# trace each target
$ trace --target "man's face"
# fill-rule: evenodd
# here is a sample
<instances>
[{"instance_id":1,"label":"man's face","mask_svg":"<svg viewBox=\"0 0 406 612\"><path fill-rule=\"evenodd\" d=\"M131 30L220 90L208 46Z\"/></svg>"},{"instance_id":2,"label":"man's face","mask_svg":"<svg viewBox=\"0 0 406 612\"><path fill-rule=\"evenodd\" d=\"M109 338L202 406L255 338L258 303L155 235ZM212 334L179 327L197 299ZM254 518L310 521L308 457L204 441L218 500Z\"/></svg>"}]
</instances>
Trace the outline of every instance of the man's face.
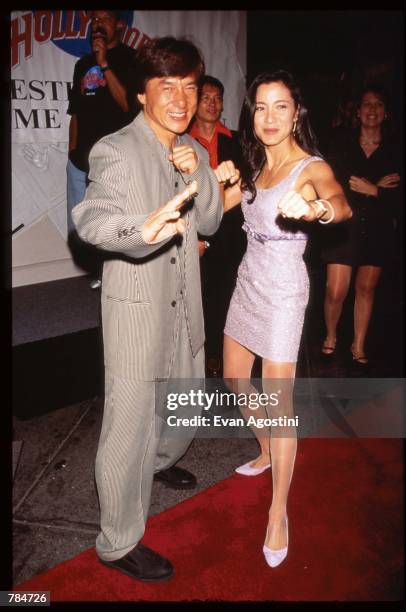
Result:
<instances>
[{"instance_id":1,"label":"man's face","mask_svg":"<svg viewBox=\"0 0 406 612\"><path fill-rule=\"evenodd\" d=\"M191 74L185 77L174 76L153 78L148 81L145 88L145 93L136 95L143 106L144 116L160 142L170 146L176 136L186 131L190 121L196 110L197 104L197 84L195 75Z\"/></svg>"},{"instance_id":2,"label":"man's face","mask_svg":"<svg viewBox=\"0 0 406 612\"><path fill-rule=\"evenodd\" d=\"M221 114L223 110L223 100L219 88L209 84L204 84L201 93L196 114L197 119L205 122L216 123L220 120Z\"/></svg>"},{"instance_id":3,"label":"man's face","mask_svg":"<svg viewBox=\"0 0 406 612\"><path fill-rule=\"evenodd\" d=\"M113 12L105 10L96 10L91 12L92 41L100 37L105 41L107 46L118 42L119 38L119 33L122 26L121 22L117 20Z\"/></svg>"}]
</instances>

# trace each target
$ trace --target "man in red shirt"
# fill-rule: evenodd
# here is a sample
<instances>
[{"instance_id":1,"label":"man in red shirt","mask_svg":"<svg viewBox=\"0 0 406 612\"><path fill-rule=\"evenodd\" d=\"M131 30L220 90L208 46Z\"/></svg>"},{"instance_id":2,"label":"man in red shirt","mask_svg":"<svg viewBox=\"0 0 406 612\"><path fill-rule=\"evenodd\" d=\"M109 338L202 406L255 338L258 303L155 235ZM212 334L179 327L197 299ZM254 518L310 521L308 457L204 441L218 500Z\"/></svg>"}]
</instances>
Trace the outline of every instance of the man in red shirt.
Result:
<instances>
[{"instance_id":1,"label":"man in red shirt","mask_svg":"<svg viewBox=\"0 0 406 612\"><path fill-rule=\"evenodd\" d=\"M243 221L241 207L235 207L225 215L216 234L210 237L210 244L200 235L199 252L201 260L202 289L206 339L207 375L219 375L221 371L223 332L228 307L235 284L238 266L246 247L246 237L241 228ZM223 161L232 160L238 168L240 160L240 150L237 132L229 130L220 120L223 109L224 86L216 77L205 75L200 86L198 107L189 134L208 150L211 168L215 168Z\"/></svg>"},{"instance_id":2,"label":"man in red shirt","mask_svg":"<svg viewBox=\"0 0 406 612\"><path fill-rule=\"evenodd\" d=\"M239 149L237 132L230 131L220 120L223 109L223 103L224 87L220 81L212 76L206 75L203 79L200 91L199 102L194 121L190 130L189 134L197 140L208 150L210 158L210 164L212 168L216 168L221 162L231 159L237 161L239 160Z\"/></svg>"}]
</instances>

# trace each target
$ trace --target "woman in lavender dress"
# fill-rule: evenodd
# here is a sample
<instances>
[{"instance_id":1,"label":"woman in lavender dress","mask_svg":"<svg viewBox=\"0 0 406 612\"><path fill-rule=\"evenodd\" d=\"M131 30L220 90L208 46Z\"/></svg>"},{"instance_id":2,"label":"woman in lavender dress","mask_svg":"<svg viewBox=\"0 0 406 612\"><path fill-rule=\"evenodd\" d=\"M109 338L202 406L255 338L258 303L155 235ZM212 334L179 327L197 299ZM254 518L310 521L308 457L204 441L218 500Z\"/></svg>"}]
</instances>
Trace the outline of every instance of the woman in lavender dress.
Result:
<instances>
[{"instance_id":1,"label":"woman in lavender dress","mask_svg":"<svg viewBox=\"0 0 406 612\"><path fill-rule=\"evenodd\" d=\"M236 286L230 305L224 332L224 377L228 385L237 393L255 391L249 382L255 355L262 357L262 379L264 392L275 389L275 378L283 389L279 404L272 416L293 415L292 394L297 358L308 295L309 280L303 257L307 238L305 222L318 220L322 223L339 222L351 217L351 212L342 189L328 164L319 156L299 90L290 74L284 71L261 73L253 82L247 92L240 118L240 135L243 151L240 181L232 162L224 162L216 171L220 184L235 183L224 191L225 211L241 202L245 220L244 227L248 240L247 250L239 268ZM261 429L253 428L261 449L259 457L235 470L246 476L256 476L272 465L273 496L263 550L267 564L274 568L286 558L288 542L287 500L297 447L296 431L291 428L271 428L271 435L260 435Z\"/></svg>"}]
</instances>

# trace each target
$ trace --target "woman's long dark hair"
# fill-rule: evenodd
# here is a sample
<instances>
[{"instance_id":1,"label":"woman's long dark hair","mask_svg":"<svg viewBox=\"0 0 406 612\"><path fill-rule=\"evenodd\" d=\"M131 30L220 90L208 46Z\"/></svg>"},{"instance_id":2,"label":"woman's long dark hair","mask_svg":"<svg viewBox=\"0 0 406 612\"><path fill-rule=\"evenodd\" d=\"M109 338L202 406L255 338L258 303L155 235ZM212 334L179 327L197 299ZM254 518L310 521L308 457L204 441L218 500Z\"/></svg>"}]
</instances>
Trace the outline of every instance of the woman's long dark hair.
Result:
<instances>
[{"instance_id":1,"label":"woman's long dark hair","mask_svg":"<svg viewBox=\"0 0 406 612\"><path fill-rule=\"evenodd\" d=\"M321 155L317 147L317 140L309 122L307 109L303 103L301 92L292 75L284 70L271 72L263 72L256 77L248 88L243 104L239 121L239 136L242 152L242 161L240 169L242 181L241 185L243 190L247 190L253 195L247 203L253 203L257 193L255 179L265 162L266 158L264 145L257 139L254 129L254 117L256 105L256 95L259 85L275 82L281 82L288 88L294 101L296 110L299 106L299 113L294 137L299 146L312 155Z\"/></svg>"}]
</instances>

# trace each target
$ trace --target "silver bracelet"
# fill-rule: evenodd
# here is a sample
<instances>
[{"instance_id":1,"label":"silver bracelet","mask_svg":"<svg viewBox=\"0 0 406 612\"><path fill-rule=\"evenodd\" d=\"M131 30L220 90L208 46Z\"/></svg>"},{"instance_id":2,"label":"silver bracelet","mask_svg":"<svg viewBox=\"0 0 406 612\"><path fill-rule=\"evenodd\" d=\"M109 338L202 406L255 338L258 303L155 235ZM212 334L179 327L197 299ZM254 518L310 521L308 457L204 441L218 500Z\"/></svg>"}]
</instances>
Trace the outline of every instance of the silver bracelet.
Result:
<instances>
[{"instance_id":1,"label":"silver bracelet","mask_svg":"<svg viewBox=\"0 0 406 612\"><path fill-rule=\"evenodd\" d=\"M325 205L328 205L330 209L331 215L329 219L325 221L323 221L320 217L317 221L321 224L328 224L332 222L334 220L335 216L335 210L330 201L323 199L319 199L314 201L317 203L321 205L326 213L328 210Z\"/></svg>"}]
</instances>

